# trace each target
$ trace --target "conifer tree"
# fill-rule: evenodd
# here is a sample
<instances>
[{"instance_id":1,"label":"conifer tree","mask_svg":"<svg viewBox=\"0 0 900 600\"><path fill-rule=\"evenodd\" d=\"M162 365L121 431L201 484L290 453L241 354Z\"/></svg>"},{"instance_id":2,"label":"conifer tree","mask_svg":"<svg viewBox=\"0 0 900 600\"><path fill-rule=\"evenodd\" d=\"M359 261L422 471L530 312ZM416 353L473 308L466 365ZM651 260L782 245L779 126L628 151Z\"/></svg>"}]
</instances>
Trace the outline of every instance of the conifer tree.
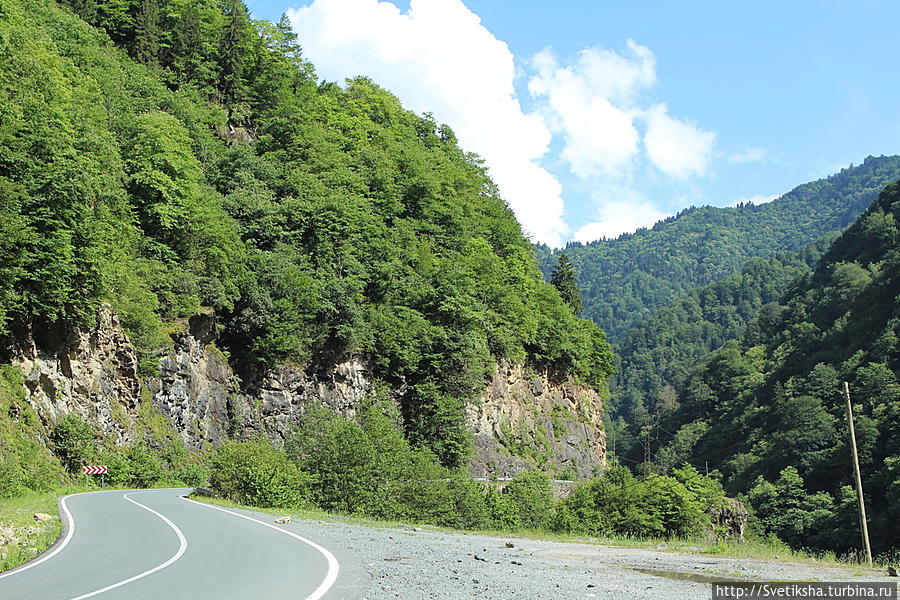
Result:
<instances>
[{"instance_id":1,"label":"conifer tree","mask_svg":"<svg viewBox=\"0 0 900 600\"><path fill-rule=\"evenodd\" d=\"M67 0L65 3L80 17L85 21L92 24L95 24L97 19L97 4L96 0Z\"/></svg>"},{"instance_id":2,"label":"conifer tree","mask_svg":"<svg viewBox=\"0 0 900 600\"><path fill-rule=\"evenodd\" d=\"M245 89L242 66L249 46L249 18L246 12L246 8L241 0L226 0L223 9L226 21L221 40L219 61L220 65L220 89L222 96L222 100L229 112L229 118L232 122L239 120L236 109L245 98Z\"/></svg>"},{"instance_id":3,"label":"conifer tree","mask_svg":"<svg viewBox=\"0 0 900 600\"><path fill-rule=\"evenodd\" d=\"M172 67L179 73L182 80L186 82L194 81L198 74L198 66L203 58L201 54L202 47L201 30L202 25L198 11L195 5L189 4L185 9L178 23L174 28L174 41L171 52L171 58Z\"/></svg>"},{"instance_id":4,"label":"conifer tree","mask_svg":"<svg viewBox=\"0 0 900 600\"><path fill-rule=\"evenodd\" d=\"M135 35L133 55L136 60L144 64L153 65L158 64L159 49L161 33L160 22L160 11L159 0L141 0L135 19Z\"/></svg>"},{"instance_id":5,"label":"conifer tree","mask_svg":"<svg viewBox=\"0 0 900 600\"><path fill-rule=\"evenodd\" d=\"M582 310L582 305L579 291L577 286L575 269L570 260L565 254L560 254L558 258L558 265L552 270L551 282L558 290L562 299L576 314L580 314Z\"/></svg>"}]
</instances>

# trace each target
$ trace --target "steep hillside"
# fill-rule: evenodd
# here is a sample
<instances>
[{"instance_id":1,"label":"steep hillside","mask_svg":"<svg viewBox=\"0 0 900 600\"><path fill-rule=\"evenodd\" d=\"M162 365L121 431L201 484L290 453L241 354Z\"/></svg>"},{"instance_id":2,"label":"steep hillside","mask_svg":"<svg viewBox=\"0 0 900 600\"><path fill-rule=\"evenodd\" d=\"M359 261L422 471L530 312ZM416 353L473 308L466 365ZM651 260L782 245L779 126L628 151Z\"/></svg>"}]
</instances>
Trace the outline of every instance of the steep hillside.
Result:
<instances>
[{"instance_id":1,"label":"steep hillside","mask_svg":"<svg viewBox=\"0 0 900 600\"><path fill-rule=\"evenodd\" d=\"M670 406L648 430L662 438L662 448L652 443L653 454L675 465L684 460L722 470L727 489L746 492L767 530L794 545L846 551L858 546L849 450L841 382L848 380L854 402L860 457L876 552L889 550L900 538L900 357L897 343L900 325L900 181L887 187L872 206L831 246L813 272L800 278L779 301L764 306L759 317L748 325L742 341L733 341L701 359L676 390L678 404Z\"/></svg>"},{"instance_id":2,"label":"steep hillside","mask_svg":"<svg viewBox=\"0 0 900 600\"><path fill-rule=\"evenodd\" d=\"M645 230L587 244L570 243L564 251L578 270L585 315L599 324L615 344L620 343L632 326L649 318L655 311L696 288L711 283L738 271L746 261L754 257L765 258L780 252L796 250L852 223L875 199L883 187L900 177L900 157L868 157L861 165L844 169L831 177L799 186L778 199L763 205L743 205L731 208L690 208ZM543 246L538 252L546 275L555 262L551 252Z\"/></svg>"},{"instance_id":3,"label":"steep hillside","mask_svg":"<svg viewBox=\"0 0 900 600\"><path fill-rule=\"evenodd\" d=\"M337 366L362 361L371 389L398 402L406 437L417 447L429 449L448 467L467 464L473 445L465 408L484 394L500 360L519 365L554 381L593 389L598 405L611 369L611 354L602 332L591 321L578 319L552 286L543 281L530 244L478 158L461 150L451 129L403 109L397 99L367 79L319 84L287 24L250 20L241 1L72 2L70 9L46 0L8 0L0 11L0 322L6 355L36 378L90 403L109 388L83 389L60 382L79 336L119 335L101 322L118 319L137 357L133 364L119 353L97 365L98 382L112 365L128 363L128 373L111 373L141 386L123 395L124 410L130 411L148 394L168 399L165 383L177 380L192 317L214 314L215 329L201 342L219 353L202 364L217 370L222 407L232 394L254 396L272 382L290 383L268 417L290 415L328 373L333 383ZM38 415L50 428L65 410ZM26 391L35 402L46 390L39 385ZM151 391L146 383L158 377L164 382ZM220 382L226 368L239 378Z\"/></svg>"},{"instance_id":4,"label":"steep hillside","mask_svg":"<svg viewBox=\"0 0 900 600\"><path fill-rule=\"evenodd\" d=\"M620 344L613 390L613 401L617 414L627 419L636 413L653 412L661 394L665 395L666 388L679 384L697 360L731 340L742 338L748 323L757 316L765 305L779 300L794 280L802 274L809 273L838 235L834 233L802 250L781 254L765 259L750 259L740 271L714 283L696 289L667 306L659 309L651 318L635 326Z\"/></svg>"}]
</instances>

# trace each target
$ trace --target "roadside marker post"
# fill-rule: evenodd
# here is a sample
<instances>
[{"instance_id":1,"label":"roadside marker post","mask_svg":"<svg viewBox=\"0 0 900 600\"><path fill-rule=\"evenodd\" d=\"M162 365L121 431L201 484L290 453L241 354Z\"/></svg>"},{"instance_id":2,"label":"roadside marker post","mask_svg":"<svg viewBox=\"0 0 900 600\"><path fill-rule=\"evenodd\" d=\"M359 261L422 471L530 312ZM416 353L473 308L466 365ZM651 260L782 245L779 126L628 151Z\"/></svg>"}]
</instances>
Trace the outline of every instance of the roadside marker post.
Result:
<instances>
[{"instance_id":1,"label":"roadside marker post","mask_svg":"<svg viewBox=\"0 0 900 600\"><path fill-rule=\"evenodd\" d=\"M108 471L108 467L104 465L87 465L82 467L82 472L85 476L85 482L87 486L88 475L92 475L101 474L101 489L104 485L105 481L105 475Z\"/></svg>"}]
</instances>

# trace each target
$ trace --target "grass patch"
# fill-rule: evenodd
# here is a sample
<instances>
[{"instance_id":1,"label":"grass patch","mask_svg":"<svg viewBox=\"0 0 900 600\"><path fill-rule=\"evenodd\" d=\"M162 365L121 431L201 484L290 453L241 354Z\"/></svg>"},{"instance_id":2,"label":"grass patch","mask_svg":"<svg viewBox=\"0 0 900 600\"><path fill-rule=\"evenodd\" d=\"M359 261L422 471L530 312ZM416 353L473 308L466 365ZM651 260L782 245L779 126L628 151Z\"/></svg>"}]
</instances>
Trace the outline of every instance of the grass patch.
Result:
<instances>
[{"instance_id":1,"label":"grass patch","mask_svg":"<svg viewBox=\"0 0 900 600\"><path fill-rule=\"evenodd\" d=\"M865 557L860 553L839 556L830 551L816 552L790 549L787 545L771 542L750 540L741 542L732 542L728 541L707 545L702 549L701 554L765 560L776 560L801 563L824 567L849 568L856 568L869 574L876 571L880 573L893 563L893 559L886 557L875 557L873 568L869 569L865 564Z\"/></svg>"},{"instance_id":2,"label":"grass patch","mask_svg":"<svg viewBox=\"0 0 900 600\"><path fill-rule=\"evenodd\" d=\"M34 558L53 544L62 532L62 525L58 516L57 497L82 490L78 488L67 488L48 492L30 494L14 498L0 500L0 572L14 568ZM37 523L33 517L34 513L45 513L58 517L42 523Z\"/></svg>"}]
</instances>

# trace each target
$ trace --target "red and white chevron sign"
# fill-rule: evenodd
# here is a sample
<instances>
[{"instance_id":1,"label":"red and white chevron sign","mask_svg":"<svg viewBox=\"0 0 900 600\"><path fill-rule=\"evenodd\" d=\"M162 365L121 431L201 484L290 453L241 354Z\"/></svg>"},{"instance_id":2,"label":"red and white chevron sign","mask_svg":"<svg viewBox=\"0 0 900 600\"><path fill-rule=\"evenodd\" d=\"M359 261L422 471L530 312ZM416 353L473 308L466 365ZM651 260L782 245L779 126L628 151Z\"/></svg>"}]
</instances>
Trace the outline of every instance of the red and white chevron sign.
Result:
<instances>
[{"instance_id":1,"label":"red and white chevron sign","mask_svg":"<svg viewBox=\"0 0 900 600\"><path fill-rule=\"evenodd\" d=\"M97 465L92 466L82 466L82 474L107 474L108 470L107 466Z\"/></svg>"}]
</instances>

